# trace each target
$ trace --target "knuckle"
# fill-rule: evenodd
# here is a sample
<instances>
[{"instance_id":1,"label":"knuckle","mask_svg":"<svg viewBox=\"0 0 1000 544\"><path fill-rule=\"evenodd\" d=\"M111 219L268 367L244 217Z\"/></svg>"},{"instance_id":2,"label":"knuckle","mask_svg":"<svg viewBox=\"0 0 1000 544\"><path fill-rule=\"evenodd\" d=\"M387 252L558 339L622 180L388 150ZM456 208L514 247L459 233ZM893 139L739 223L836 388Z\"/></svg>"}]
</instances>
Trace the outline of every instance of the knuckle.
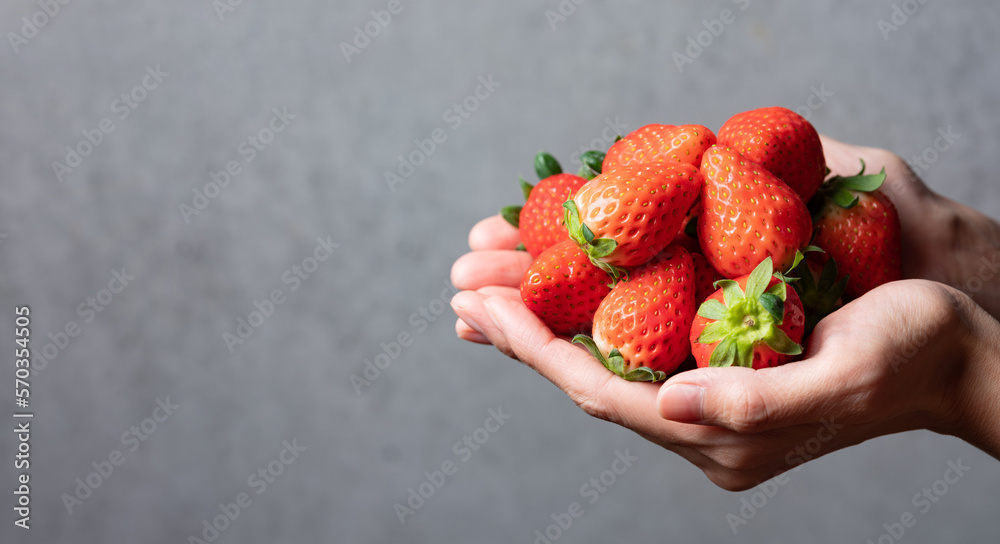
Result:
<instances>
[{"instance_id":1,"label":"knuckle","mask_svg":"<svg viewBox=\"0 0 1000 544\"><path fill-rule=\"evenodd\" d=\"M592 417L616 423L620 423L617 412L613 407L606 392L611 380L607 380L598 388L591 391L567 391L567 393L574 402L586 413Z\"/></svg>"},{"instance_id":2,"label":"knuckle","mask_svg":"<svg viewBox=\"0 0 1000 544\"><path fill-rule=\"evenodd\" d=\"M767 427L772 418L771 410L765 396L755 388L741 387L739 393L733 397L726 410L726 415L730 428L734 431L741 434L748 434L757 432Z\"/></svg>"}]
</instances>

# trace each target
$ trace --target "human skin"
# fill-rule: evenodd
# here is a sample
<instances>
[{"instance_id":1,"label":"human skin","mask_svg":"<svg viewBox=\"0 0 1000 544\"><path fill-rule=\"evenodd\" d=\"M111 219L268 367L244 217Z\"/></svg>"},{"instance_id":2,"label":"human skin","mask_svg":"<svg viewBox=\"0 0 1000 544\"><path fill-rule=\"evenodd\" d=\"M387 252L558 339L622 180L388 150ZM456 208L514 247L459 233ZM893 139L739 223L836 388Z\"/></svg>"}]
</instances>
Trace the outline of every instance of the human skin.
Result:
<instances>
[{"instance_id":1,"label":"human skin","mask_svg":"<svg viewBox=\"0 0 1000 544\"><path fill-rule=\"evenodd\" d=\"M502 352L527 364L566 392L586 413L624 426L695 464L716 484L728 490L745 490L801 463L878 436L922 428L959 437L1000 458L1000 300L1000 226L989 217L931 192L895 154L879 149L857 147L822 138L828 165L836 174L856 174L864 157L869 172L887 168L884 190L898 208L903 231L903 281L886 284L843 307L816 326L802 361L769 369L707 368L678 373L662 384L631 383L614 376L582 349L552 334L537 317L520 302L518 287L523 271L530 265L531 257L515 250L519 234L497 216L480 221L469 234L471 252L455 261L451 279L460 290L451 303L459 318L455 328L459 337L472 342L493 344Z\"/></svg>"}]
</instances>

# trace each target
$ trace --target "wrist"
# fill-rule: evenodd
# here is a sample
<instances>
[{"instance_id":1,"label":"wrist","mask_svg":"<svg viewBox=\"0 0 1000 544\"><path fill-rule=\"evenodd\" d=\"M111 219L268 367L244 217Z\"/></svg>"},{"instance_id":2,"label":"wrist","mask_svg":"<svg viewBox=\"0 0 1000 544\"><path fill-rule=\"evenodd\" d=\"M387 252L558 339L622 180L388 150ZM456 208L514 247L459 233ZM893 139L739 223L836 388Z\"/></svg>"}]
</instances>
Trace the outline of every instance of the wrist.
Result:
<instances>
[{"instance_id":1,"label":"wrist","mask_svg":"<svg viewBox=\"0 0 1000 544\"><path fill-rule=\"evenodd\" d=\"M953 408L950 418L952 428L946 432L958 437L1000 459L1000 322L968 298L962 322L965 329L959 344L960 362L956 367Z\"/></svg>"}]
</instances>

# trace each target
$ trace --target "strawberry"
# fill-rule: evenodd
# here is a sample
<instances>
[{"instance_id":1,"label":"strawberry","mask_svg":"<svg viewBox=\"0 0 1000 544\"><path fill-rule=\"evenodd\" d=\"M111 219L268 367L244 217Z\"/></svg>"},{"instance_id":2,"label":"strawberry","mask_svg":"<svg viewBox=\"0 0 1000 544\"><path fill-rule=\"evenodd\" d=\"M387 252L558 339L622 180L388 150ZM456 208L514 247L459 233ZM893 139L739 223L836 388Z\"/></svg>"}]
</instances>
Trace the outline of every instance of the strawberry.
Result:
<instances>
[{"instance_id":1,"label":"strawberry","mask_svg":"<svg viewBox=\"0 0 1000 544\"><path fill-rule=\"evenodd\" d=\"M696 288L696 303L700 304L716 291L715 282L724 278L714 268L708 260L701 252L697 239L685 234L680 234L677 238L674 243L683 247L689 251L693 262L694 279Z\"/></svg>"},{"instance_id":2,"label":"strawberry","mask_svg":"<svg viewBox=\"0 0 1000 544\"><path fill-rule=\"evenodd\" d=\"M554 157L544 152L537 155L535 161L535 168L541 180L536 186L532 186L522 179L520 181L526 200L525 206L508 206L501 210L501 214L509 223L518 228L523 246L533 257L537 257L546 249L562 240L568 239L568 233L563 223L564 212L561 205L572 196L588 180L576 175L562 173L561 167Z\"/></svg>"},{"instance_id":3,"label":"strawberry","mask_svg":"<svg viewBox=\"0 0 1000 544\"><path fill-rule=\"evenodd\" d=\"M520 289L522 301L556 334L567 335L590 330L592 319L601 301L610 292L608 275L591 263L586 253L569 239L557 243L542 253L528 268L522 278Z\"/></svg>"},{"instance_id":4,"label":"strawberry","mask_svg":"<svg viewBox=\"0 0 1000 544\"><path fill-rule=\"evenodd\" d=\"M819 264L824 264L829 259L834 259L840 270L839 277L849 276L845 291L849 298L859 297L882 284L901 279L901 228L897 210L888 197L879 189L885 180L884 168L880 174L864 175L864 164L862 160L862 171L855 177L833 177L822 188L818 199L813 244L825 250L809 257Z\"/></svg>"},{"instance_id":5,"label":"strawberry","mask_svg":"<svg viewBox=\"0 0 1000 544\"><path fill-rule=\"evenodd\" d=\"M789 362L792 357L802 353L801 341L804 333L805 317L801 303L794 289L788 289L784 281L772 276L772 262L768 257L752 273L734 280L722 280L720 289L701 305L693 322L690 334L691 349L699 367L716 367L739 366L757 369L776 366Z\"/></svg>"},{"instance_id":6,"label":"strawberry","mask_svg":"<svg viewBox=\"0 0 1000 544\"><path fill-rule=\"evenodd\" d=\"M771 257L779 271L788 271L795 262L796 253L807 246L812 230L811 218L805 205L796 193L780 180L758 164L747 159L733 149L715 146L706 152L701 168L705 183L702 193L702 208L698 223L698 237L703 252L715 269L727 278L734 278L749 273L767 257Z\"/></svg>"},{"instance_id":7,"label":"strawberry","mask_svg":"<svg viewBox=\"0 0 1000 544\"><path fill-rule=\"evenodd\" d=\"M716 136L712 131L702 125L683 125L679 126L651 124L640 128L614 143L608 151L603 161L602 172L608 172L625 165L655 162L682 162L699 166L704 152L716 142Z\"/></svg>"},{"instance_id":8,"label":"strawberry","mask_svg":"<svg viewBox=\"0 0 1000 544\"><path fill-rule=\"evenodd\" d=\"M573 340L584 345L608 369L627 380L638 381L661 381L690 355L688 336L695 313L695 293L692 276L692 262L687 250L673 244L655 259L634 271L629 278L618 283L602 301L594 317L593 339L579 334Z\"/></svg>"},{"instance_id":9,"label":"strawberry","mask_svg":"<svg viewBox=\"0 0 1000 544\"><path fill-rule=\"evenodd\" d=\"M578 190L573 199L565 203L565 222L571 239L577 242L590 256L594 263L609 273L616 280L623 274L622 268L639 266L654 257L674 240L689 209L697 198L703 184L703 178L694 166L683 163L651 163L626 166L599 175Z\"/></svg>"},{"instance_id":10,"label":"strawberry","mask_svg":"<svg viewBox=\"0 0 1000 544\"><path fill-rule=\"evenodd\" d=\"M796 191L804 202L808 202L818 189L825 178L826 170L822 145L816 130L805 118L790 110L779 106L752 110L732 116L719 130L718 141L720 146L732 147L750 160L758 163Z\"/></svg>"}]
</instances>

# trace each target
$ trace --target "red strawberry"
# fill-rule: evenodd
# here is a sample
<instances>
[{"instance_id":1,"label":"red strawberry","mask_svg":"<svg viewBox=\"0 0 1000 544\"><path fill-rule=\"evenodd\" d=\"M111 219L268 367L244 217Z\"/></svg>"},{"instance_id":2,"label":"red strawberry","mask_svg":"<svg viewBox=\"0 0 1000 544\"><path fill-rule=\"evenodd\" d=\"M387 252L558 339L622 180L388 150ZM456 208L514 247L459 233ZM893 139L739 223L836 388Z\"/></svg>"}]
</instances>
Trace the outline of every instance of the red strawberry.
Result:
<instances>
[{"instance_id":1,"label":"red strawberry","mask_svg":"<svg viewBox=\"0 0 1000 544\"><path fill-rule=\"evenodd\" d=\"M587 251L593 261L617 279L622 273L621 268L639 266L654 257L674 240L689 209L697 198L703 184L702 176L694 166L682 163L650 163L652 164L624 166L598 176L579 189L573 199L563 204L566 209L565 220L571 238Z\"/></svg>"},{"instance_id":2,"label":"red strawberry","mask_svg":"<svg viewBox=\"0 0 1000 544\"><path fill-rule=\"evenodd\" d=\"M771 259L765 259L752 273L734 280L723 280L722 287L701 305L693 322L690 337L692 351L699 367L743 366L757 369L776 366L789 362L792 357L802 353L801 341L804 333L805 315L796 291L788 288L784 282L772 276L773 269Z\"/></svg>"},{"instance_id":3,"label":"red strawberry","mask_svg":"<svg viewBox=\"0 0 1000 544\"><path fill-rule=\"evenodd\" d=\"M691 237L686 234L682 234L677 237L674 243L683 247L689 251L693 262L694 279L696 287L696 303L700 305L704 301L717 290L714 285L716 281L724 279L722 275L718 273L707 259L701 252L697 239Z\"/></svg>"},{"instance_id":4,"label":"red strawberry","mask_svg":"<svg viewBox=\"0 0 1000 544\"><path fill-rule=\"evenodd\" d=\"M882 284L901 279L901 228L897 210L890 200L879 188L885 180L885 174L864 175L864 165L862 161L862 172L853 177L834 177L822 188L823 201L815 222L814 244L827 252L810 254L809 258L822 265L831 257L838 266L841 278L849 274L845 292L847 296L853 298L859 297Z\"/></svg>"},{"instance_id":5,"label":"red strawberry","mask_svg":"<svg viewBox=\"0 0 1000 544\"><path fill-rule=\"evenodd\" d=\"M822 145L816 130L805 118L790 110L780 107L769 107L749 111L732 116L719 130L718 141L720 146L732 147L748 159L758 163L780 179L798 193L804 202L808 202L818 189L825 178L826 168Z\"/></svg>"},{"instance_id":6,"label":"red strawberry","mask_svg":"<svg viewBox=\"0 0 1000 544\"><path fill-rule=\"evenodd\" d=\"M548 177L539 182L530 192L526 203L520 212L518 229L525 248L533 257L539 256L543 251L561 241L569 239L568 233L563 223L564 213L562 204L573 196L580 187L587 183L586 179L576 175L563 173Z\"/></svg>"},{"instance_id":7,"label":"red strawberry","mask_svg":"<svg viewBox=\"0 0 1000 544\"><path fill-rule=\"evenodd\" d=\"M567 239L554 245L541 254L524 273L520 287L521 297L526 306L542 319L555 334L567 335L590 330L592 319L601 301L610 292L608 275L591 263L587 255L573 242Z\"/></svg>"},{"instance_id":8,"label":"red strawberry","mask_svg":"<svg viewBox=\"0 0 1000 544\"><path fill-rule=\"evenodd\" d=\"M573 341L583 344L611 371L627 380L646 381L661 381L690 355L688 336L695 311L695 295L692 277L692 262L687 250L675 245L670 247L654 260L635 270L629 278L618 283L602 301L594 317L593 339L579 334Z\"/></svg>"},{"instance_id":9,"label":"red strawberry","mask_svg":"<svg viewBox=\"0 0 1000 544\"><path fill-rule=\"evenodd\" d=\"M705 154L701 169L705 180L702 196L702 209L698 223L698 236L702 250L715 269L730 279L749 273L767 257L771 257L779 271L786 272L794 263L796 252L806 247L812 232L811 216L798 195L785 184L758 164L748 160L731 148L715 146Z\"/></svg>"},{"instance_id":10,"label":"red strawberry","mask_svg":"<svg viewBox=\"0 0 1000 544\"><path fill-rule=\"evenodd\" d=\"M701 162L703 153L716 142L716 136L706 127L699 125L683 125L679 126L653 124L642 127L624 137L611 146L604 158L602 172L608 172L625 165L655 162L682 162L698 166Z\"/></svg>"}]
</instances>

